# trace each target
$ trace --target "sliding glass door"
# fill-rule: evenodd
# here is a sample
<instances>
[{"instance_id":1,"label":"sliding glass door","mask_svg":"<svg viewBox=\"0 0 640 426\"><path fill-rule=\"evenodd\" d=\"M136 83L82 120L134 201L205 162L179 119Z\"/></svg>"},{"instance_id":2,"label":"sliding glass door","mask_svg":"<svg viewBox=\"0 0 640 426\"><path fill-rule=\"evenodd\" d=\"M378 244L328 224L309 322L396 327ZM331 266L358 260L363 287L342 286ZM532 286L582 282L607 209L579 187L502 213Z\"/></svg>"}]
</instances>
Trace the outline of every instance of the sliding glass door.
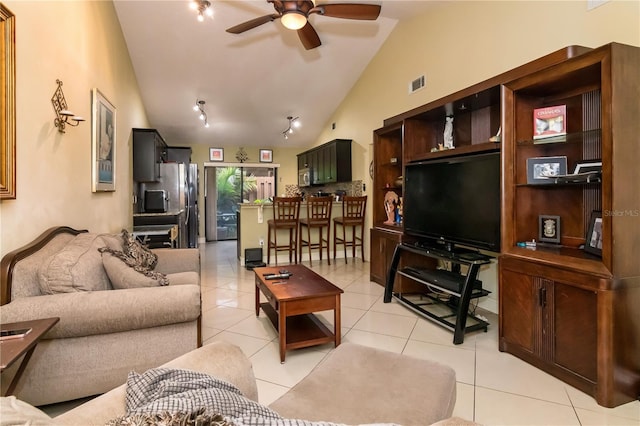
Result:
<instances>
[{"instance_id":1,"label":"sliding glass door","mask_svg":"<svg viewBox=\"0 0 640 426\"><path fill-rule=\"evenodd\" d=\"M252 203L258 200L267 199L276 195L276 167L262 167L254 165L247 166L227 165L213 167L205 166L205 233L207 241L233 240L238 238L238 204L244 202Z\"/></svg>"}]
</instances>

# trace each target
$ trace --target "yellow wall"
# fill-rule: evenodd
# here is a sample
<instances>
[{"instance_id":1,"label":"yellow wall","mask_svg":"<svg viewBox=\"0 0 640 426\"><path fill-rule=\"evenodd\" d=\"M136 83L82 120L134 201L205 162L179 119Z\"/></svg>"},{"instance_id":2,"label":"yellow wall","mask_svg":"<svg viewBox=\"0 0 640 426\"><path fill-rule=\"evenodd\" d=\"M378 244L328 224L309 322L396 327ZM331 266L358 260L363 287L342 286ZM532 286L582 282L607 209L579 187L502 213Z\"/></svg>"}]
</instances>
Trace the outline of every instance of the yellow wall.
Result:
<instances>
[{"instance_id":1,"label":"yellow wall","mask_svg":"<svg viewBox=\"0 0 640 426\"><path fill-rule=\"evenodd\" d=\"M99 232L114 232L132 224L131 191L131 127L148 127L148 122L121 29L112 3L105 1L2 1L16 15L17 120L17 200L3 200L0 204L0 251L2 255L31 241L48 227L62 225ZM117 108L116 159L116 192L91 193L91 91L95 87ZM88 120L77 127L67 127L66 134L60 134L54 124L55 114L50 100L57 87L56 78L63 81L63 90L70 110Z\"/></svg>"}]
</instances>

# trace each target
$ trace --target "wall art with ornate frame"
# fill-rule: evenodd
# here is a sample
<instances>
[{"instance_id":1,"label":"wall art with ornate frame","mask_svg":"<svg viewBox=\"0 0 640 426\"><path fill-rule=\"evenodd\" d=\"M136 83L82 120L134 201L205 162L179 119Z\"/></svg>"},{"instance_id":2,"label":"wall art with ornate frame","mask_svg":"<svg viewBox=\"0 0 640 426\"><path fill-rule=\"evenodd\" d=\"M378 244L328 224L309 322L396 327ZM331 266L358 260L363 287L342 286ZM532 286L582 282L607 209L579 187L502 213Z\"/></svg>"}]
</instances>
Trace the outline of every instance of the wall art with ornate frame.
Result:
<instances>
[{"instance_id":1,"label":"wall art with ornate frame","mask_svg":"<svg viewBox=\"0 0 640 426\"><path fill-rule=\"evenodd\" d=\"M15 80L15 16L0 2L0 32L2 39L0 45L1 55L0 62L1 66L0 73L0 179L0 199L16 199L16 141Z\"/></svg>"},{"instance_id":2,"label":"wall art with ornate frame","mask_svg":"<svg viewBox=\"0 0 640 426\"><path fill-rule=\"evenodd\" d=\"M98 89L94 88L92 91L92 192L115 191L116 161L116 109Z\"/></svg>"}]
</instances>

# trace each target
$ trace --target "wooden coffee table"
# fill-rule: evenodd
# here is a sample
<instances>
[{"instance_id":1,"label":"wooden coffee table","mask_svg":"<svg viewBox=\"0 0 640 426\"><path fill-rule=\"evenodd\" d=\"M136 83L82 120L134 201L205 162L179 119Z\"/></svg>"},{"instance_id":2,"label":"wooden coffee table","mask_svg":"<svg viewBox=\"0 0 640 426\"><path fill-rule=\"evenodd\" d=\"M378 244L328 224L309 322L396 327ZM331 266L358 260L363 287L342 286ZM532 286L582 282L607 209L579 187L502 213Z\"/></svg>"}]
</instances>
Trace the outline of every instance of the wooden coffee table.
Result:
<instances>
[{"instance_id":1,"label":"wooden coffee table","mask_svg":"<svg viewBox=\"0 0 640 426\"><path fill-rule=\"evenodd\" d=\"M284 266L255 268L255 298L256 316L258 316L261 307L278 332L279 336L280 360L284 363L286 350L306 347L333 342L337 348L340 343L341 335L340 298L344 291L303 265L288 265ZM334 332L330 331L313 313L327 310L334 310ZM265 274L276 274L283 269L290 271L293 275L287 279L265 280ZM269 302L260 304L260 291Z\"/></svg>"},{"instance_id":2,"label":"wooden coffee table","mask_svg":"<svg viewBox=\"0 0 640 426\"><path fill-rule=\"evenodd\" d=\"M17 371L5 393L7 395L11 395L15 388L28 363L30 358L34 351L36 346L43 336L60 320L57 316L52 318L40 319L36 320L10 323L0 324L1 330L13 330L26 328L30 328L33 330L24 337L15 339L0 341L0 372L9 367L24 354L24 357Z\"/></svg>"}]
</instances>

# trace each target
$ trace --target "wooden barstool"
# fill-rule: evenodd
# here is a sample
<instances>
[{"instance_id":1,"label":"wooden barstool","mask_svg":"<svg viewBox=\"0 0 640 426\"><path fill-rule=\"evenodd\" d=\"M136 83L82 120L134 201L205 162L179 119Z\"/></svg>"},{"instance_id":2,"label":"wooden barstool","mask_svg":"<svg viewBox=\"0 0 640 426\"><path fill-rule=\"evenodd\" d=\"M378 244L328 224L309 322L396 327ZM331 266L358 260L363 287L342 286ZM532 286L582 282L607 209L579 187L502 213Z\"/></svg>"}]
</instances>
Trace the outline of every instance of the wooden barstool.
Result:
<instances>
[{"instance_id":1,"label":"wooden barstool","mask_svg":"<svg viewBox=\"0 0 640 426\"><path fill-rule=\"evenodd\" d=\"M320 262L322 258L323 243L326 243L327 257L328 262L330 265L330 239L331 217L331 212L333 201L333 197L327 196L325 197L309 197L307 200L307 217L300 219L299 254L300 261L302 261L302 248L307 245L309 252L310 265L312 267L311 250L319 247ZM314 244L311 240L311 228L318 229L318 242ZM307 239L305 240L303 234L303 227L306 228L306 235ZM324 237L324 228L327 228L326 239Z\"/></svg>"},{"instance_id":2,"label":"wooden barstool","mask_svg":"<svg viewBox=\"0 0 640 426\"><path fill-rule=\"evenodd\" d=\"M277 259L278 251L283 251L287 250L289 253L289 262L292 262L292 253L297 265L298 259L297 253L298 249L298 237L299 215L300 206L302 199L301 197L274 197L273 206L273 212L274 218L268 221L268 238L267 263L270 264L270 254L272 247L275 252L275 263L277 267ZM289 230L289 240L287 245L278 245L277 240L277 236L278 230ZM273 232L273 241L272 238L272 230Z\"/></svg>"},{"instance_id":3,"label":"wooden barstool","mask_svg":"<svg viewBox=\"0 0 640 426\"><path fill-rule=\"evenodd\" d=\"M364 221L366 208L367 196L345 196L343 200L342 211L342 216L334 218L334 237L333 242L334 260L336 257L336 247L339 243L344 245L345 263L347 263L347 246L352 247L352 255L355 259L356 253L356 246L359 246L364 260ZM351 227L351 239L347 239L346 227ZM356 236L356 227L360 227L360 237ZM339 237L338 226L342 226L341 238Z\"/></svg>"}]
</instances>

